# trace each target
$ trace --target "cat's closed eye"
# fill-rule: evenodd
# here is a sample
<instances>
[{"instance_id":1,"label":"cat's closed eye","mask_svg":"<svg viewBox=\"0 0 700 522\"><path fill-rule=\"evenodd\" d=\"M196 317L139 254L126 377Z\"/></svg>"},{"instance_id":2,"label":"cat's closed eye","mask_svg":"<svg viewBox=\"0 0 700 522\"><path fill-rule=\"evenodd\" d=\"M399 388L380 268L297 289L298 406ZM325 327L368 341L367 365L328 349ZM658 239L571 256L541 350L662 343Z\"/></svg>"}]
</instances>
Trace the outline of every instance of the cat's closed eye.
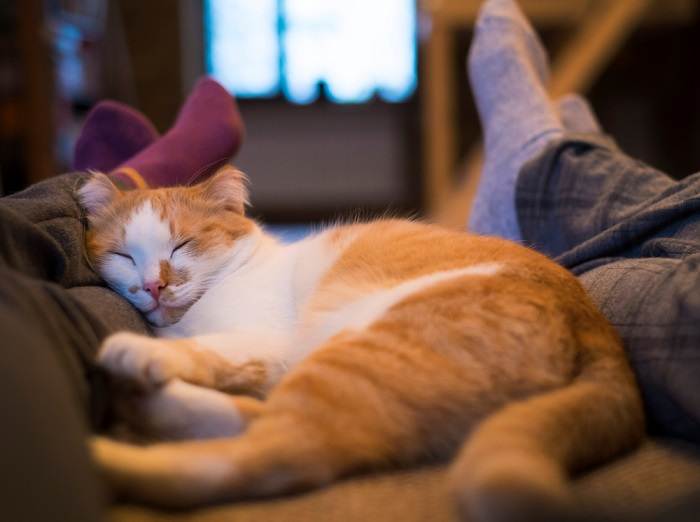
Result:
<instances>
[{"instance_id":1,"label":"cat's closed eye","mask_svg":"<svg viewBox=\"0 0 700 522\"><path fill-rule=\"evenodd\" d=\"M135 264L135 262L133 258L128 254L126 254L122 252L114 251L110 251L109 253L129 260L130 261L134 264Z\"/></svg>"},{"instance_id":2,"label":"cat's closed eye","mask_svg":"<svg viewBox=\"0 0 700 522\"><path fill-rule=\"evenodd\" d=\"M171 253L171 259L176 252L186 246L190 243L191 243L192 239L188 239L181 242L176 246L173 249Z\"/></svg>"}]
</instances>

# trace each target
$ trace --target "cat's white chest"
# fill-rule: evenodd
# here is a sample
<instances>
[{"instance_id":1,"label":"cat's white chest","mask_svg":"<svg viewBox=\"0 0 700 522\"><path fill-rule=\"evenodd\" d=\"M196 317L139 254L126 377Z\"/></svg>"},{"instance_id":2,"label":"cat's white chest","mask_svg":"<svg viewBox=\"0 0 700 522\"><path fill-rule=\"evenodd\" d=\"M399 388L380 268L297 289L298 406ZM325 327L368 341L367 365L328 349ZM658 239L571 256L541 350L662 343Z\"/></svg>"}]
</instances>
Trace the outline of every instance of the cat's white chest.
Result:
<instances>
[{"instance_id":1,"label":"cat's white chest","mask_svg":"<svg viewBox=\"0 0 700 522\"><path fill-rule=\"evenodd\" d=\"M290 338L296 334L299 316L299 310L325 273L337 258L338 252L329 246L322 234L291 245L272 245L244 267L229 274L224 273L219 279L188 311L177 324L158 330L158 335L169 337L187 337L225 332L260 330L267 334L284 335Z\"/></svg>"},{"instance_id":2,"label":"cat's white chest","mask_svg":"<svg viewBox=\"0 0 700 522\"><path fill-rule=\"evenodd\" d=\"M235 274L224 277L205 293L190 309L177 324L163 329L158 333L168 336L184 337L259 327L274 330L282 333L291 331L295 323L295 309L292 295L288 290L288 280L291 267L280 259L267 262L260 266L248 267Z\"/></svg>"}]
</instances>

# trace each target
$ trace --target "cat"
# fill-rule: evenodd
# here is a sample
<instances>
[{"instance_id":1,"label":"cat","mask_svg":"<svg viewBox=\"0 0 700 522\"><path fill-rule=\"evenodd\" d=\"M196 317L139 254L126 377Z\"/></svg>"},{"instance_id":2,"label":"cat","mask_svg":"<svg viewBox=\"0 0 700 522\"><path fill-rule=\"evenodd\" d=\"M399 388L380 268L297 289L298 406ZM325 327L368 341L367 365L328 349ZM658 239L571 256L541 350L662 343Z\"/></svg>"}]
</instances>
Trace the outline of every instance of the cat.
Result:
<instances>
[{"instance_id":1,"label":"cat","mask_svg":"<svg viewBox=\"0 0 700 522\"><path fill-rule=\"evenodd\" d=\"M245 215L247 192L243 173L226 166L201 185L122 192L104 174L94 173L77 194L89 220L86 237L89 259L107 283L143 313L156 330L157 338L122 332L106 338L98 354L98 362L110 375L143 389L142 397L130 409L131 423L162 442L141 447L98 436L92 443L93 456L113 489L131 499L168 507L186 507L216 501L265 496L318 487L354 472L407 465L456 455L450 475L458 507L471 520L500 520L569 507L568 473L604 461L638 444L645 431L640 395L619 338L570 273L537 252L509 241L472 235L412 221L388 219L330 227L293 244L281 244Z\"/></svg>"}]
</instances>

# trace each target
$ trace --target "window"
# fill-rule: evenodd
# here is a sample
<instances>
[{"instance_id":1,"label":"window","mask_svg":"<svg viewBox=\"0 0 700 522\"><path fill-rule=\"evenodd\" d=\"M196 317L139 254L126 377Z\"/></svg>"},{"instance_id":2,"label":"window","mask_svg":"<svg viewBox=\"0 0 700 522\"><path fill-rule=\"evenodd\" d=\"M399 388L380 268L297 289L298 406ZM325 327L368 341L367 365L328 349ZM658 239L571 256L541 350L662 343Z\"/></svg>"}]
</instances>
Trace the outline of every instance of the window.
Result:
<instances>
[{"instance_id":1,"label":"window","mask_svg":"<svg viewBox=\"0 0 700 522\"><path fill-rule=\"evenodd\" d=\"M331 101L339 103L362 103L376 96L387 102L402 102L412 95L416 86L416 16L414 0L206 0L205 5L205 47L207 71L238 97L262 98L282 95L294 103L310 103L318 99L323 91Z\"/></svg>"}]
</instances>

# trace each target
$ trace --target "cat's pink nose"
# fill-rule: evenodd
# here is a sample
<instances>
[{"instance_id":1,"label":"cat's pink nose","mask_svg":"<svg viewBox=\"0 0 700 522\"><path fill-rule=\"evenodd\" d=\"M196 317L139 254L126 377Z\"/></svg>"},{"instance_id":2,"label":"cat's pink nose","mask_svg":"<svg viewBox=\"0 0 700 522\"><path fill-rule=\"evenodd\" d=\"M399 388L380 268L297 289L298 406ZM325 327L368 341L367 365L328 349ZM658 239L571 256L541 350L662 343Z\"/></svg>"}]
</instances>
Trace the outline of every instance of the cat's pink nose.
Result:
<instances>
[{"instance_id":1,"label":"cat's pink nose","mask_svg":"<svg viewBox=\"0 0 700 522\"><path fill-rule=\"evenodd\" d=\"M146 292L150 294L153 299L158 302L161 290L167 285L161 281L154 281L152 282L148 282L143 284L143 288Z\"/></svg>"}]
</instances>

